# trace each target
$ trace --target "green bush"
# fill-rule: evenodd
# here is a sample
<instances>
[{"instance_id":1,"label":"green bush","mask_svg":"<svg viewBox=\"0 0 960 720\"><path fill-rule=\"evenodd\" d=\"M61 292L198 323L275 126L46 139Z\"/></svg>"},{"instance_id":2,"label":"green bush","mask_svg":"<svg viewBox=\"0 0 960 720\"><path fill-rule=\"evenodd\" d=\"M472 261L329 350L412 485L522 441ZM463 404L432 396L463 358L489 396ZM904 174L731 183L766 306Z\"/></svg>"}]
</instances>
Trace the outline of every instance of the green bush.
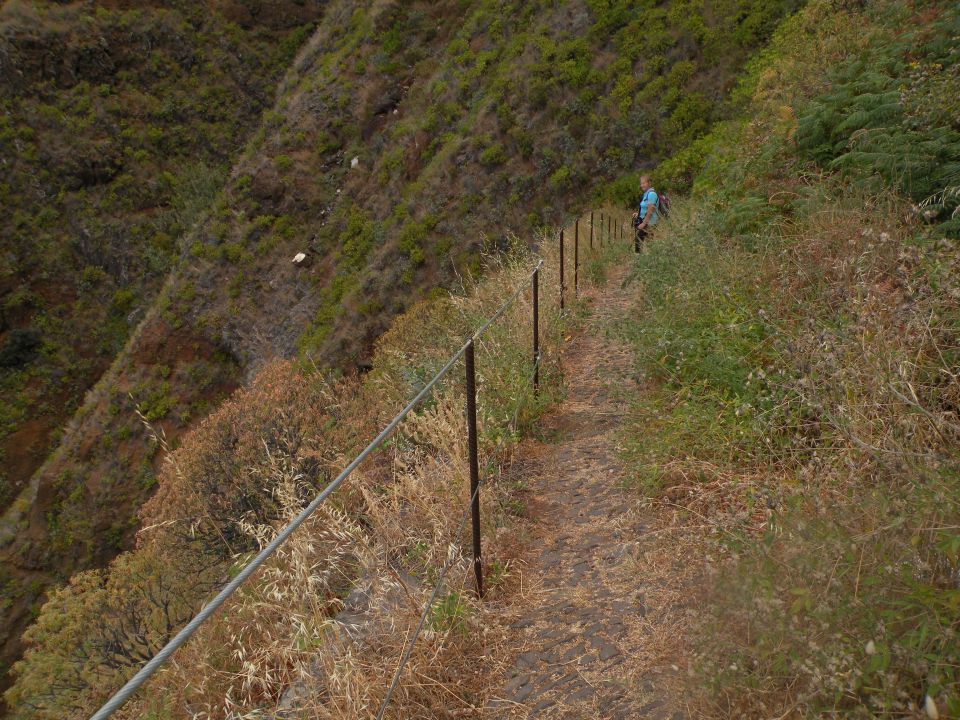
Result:
<instances>
[{"instance_id":1,"label":"green bush","mask_svg":"<svg viewBox=\"0 0 960 720\"><path fill-rule=\"evenodd\" d=\"M500 144L494 144L489 146L480 153L479 157L480 163L488 167L503 164L507 159L507 155L505 149Z\"/></svg>"},{"instance_id":2,"label":"green bush","mask_svg":"<svg viewBox=\"0 0 960 720\"><path fill-rule=\"evenodd\" d=\"M411 261L415 265L421 265L424 261L427 236L436 225L437 221L435 217L429 215L419 221L408 221L401 229L398 234L398 247Z\"/></svg>"},{"instance_id":3,"label":"green bush","mask_svg":"<svg viewBox=\"0 0 960 720\"><path fill-rule=\"evenodd\" d=\"M346 227L340 235L338 240L342 259L346 268L358 270L364 266L367 257L377 240L378 234L377 224L370 220L364 211L356 206L350 209Z\"/></svg>"},{"instance_id":4,"label":"green bush","mask_svg":"<svg viewBox=\"0 0 960 720\"><path fill-rule=\"evenodd\" d=\"M38 332L29 328L17 328L9 333L0 349L0 368L19 368L29 365L36 357L42 345L42 338Z\"/></svg>"},{"instance_id":5,"label":"green bush","mask_svg":"<svg viewBox=\"0 0 960 720\"><path fill-rule=\"evenodd\" d=\"M127 289L118 289L114 294L111 303L111 310L116 313L120 314L124 314L130 311L137 299L134 291Z\"/></svg>"},{"instance_id":6,"label":"green bush","mask_svg":"<svg viewBox=\"0 0 960 720\"><path fill-rule=\"evenodd\" d=\"M556 191L564 191L571 187L573 171L567 166L562 166L550 175L549 182L551 188Z\"/></svg>"}]
</instances>

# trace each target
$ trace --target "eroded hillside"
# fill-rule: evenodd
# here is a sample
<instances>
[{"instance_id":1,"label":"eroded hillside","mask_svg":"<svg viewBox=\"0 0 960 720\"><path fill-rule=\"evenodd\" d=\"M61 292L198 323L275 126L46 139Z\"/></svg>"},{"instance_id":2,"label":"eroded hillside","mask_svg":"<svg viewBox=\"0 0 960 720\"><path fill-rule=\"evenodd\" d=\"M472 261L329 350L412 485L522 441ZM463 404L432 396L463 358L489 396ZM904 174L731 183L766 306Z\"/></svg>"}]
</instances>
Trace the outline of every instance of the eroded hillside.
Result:
<instances>
[{"instance_id":1,"label":"eroded hillside","mask_svg":"<svg viewBox=\"0 0 960 720\"><path fill-rule=\"evenodd\" d=\"M11 2L0 11L0 145L4 158L2 178L0 305L0 507L6 505L48 454L50 433L62 424L123 346L178 258L178 239L191 227L221 186L231 161L262 110L273 103L273 86L319 12L316 4L279 3L268 16L252 17L238 4L224 3L215 14L197 3L127 3L127 10L108 9L107 4Z\"/></svg>"}]
</instances>

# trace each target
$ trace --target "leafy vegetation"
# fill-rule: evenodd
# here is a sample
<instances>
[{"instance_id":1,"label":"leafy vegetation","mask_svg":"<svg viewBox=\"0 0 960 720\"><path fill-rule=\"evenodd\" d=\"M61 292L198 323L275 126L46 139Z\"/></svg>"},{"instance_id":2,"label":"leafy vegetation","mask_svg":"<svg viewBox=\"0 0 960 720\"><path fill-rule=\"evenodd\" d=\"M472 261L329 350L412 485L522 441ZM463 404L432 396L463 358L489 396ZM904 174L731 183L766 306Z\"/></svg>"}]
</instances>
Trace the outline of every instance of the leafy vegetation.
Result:
<instances>
[{"instance_id":1,"label":"leafy vegetation","mask_svg":"<svg viewBox=\"0 0 960 720\"><path fill-rule=\"evenodd\" d=\"M834 90L816 99L799 117L796 139L801 150L826 168L837 170L868 191L877 192L890 187L922 205L914 208L928 220L942 223L941 231L960 236L960 116L957 98L960 94L960 48L955 39L960 29L960 18L950 11L939 13L929 22L916 23L904 9L898 13L888 9L883 31L878 31L878 42L831 71ZM894 29L905 23L909 31L894 35Z\"/></svg>"},{"instance_id":2,"label":"leafy vegetation","mask_svg":"<svg viewBox=\"0 0 960 720\"><path fill-rule=\"evenodd\" d=\"M687 628L695 653L688 668L697 686L692 701L707 716L892 717L956 717L960 712L958 562L960 512L957 397L958 269L952 207L928 203L928 214L909 207L950 182L955 94L939 91L953 81L943 61L955 51L959 11L951 6L881 2L866 8L814 2L786 24L739 89L744 116L717 127L696 152L664 163L664 173L691 173L694 194L639 259L635 279L644 286L638 319L621 328L638 350L638 373L648 379L623 439L637 487L683 523L666 528L662 552L704 559L683 569L691 583L711 579L699 605L702 620ZM937 156L947 165L947 175L931 169ZM821 74L825 58L834 70Z\"/></svg>"},{"instance_id":3,"label":"leafy vegetation","mask_svg":"<svg viewBox=\"0 0 960 720\"><path fill-rule=\"evenodd\" d=\"M0 475L0 506L4 509L46 456L51 432L70 418L85 393L118 354L178 259L178 243L206 210L225 180L226 171L304 35L305 26L236 25L238 10L229 3L212 13L206 3L173 2L162 8L114 9L98 4L11 1L0 10L3 82L0 86L0 151L6 159L0 184L4 212L0 220L0 403L12 421L0 423L0 442L11 463ZM14 434L26 419L37 429L33 435ZM306 24L313 11L306 9L288 19Z\"/></svg>"},{"instance_id":4,"label":"leafy vegetation","mask_svg":"<svg viewBox=\"0 0 960 720\"><path fill-rule=\"evenodd\" d=\"M623 199L637 192L635 172L696 142L726 111L725 98L740 68L800 0L653 3L589 2L578 5L484 0L425 3L328 2L314 34L302 24L319 4L275 1L258 17L251 15L260 4L220 2L221 14L202 4L128 10L82 5L7 3L11 26L35 28L85 57L105 58L95 38L115 40L125 51L76 81L27 74L9 101L14 124L0 128L0 142L23 148L22 168L47 182L46 196L66 199L49 212L34 198L7 218L23 257L32 237L43 241L44 279L67 267L76 287L54 302L49 286L17 282L3 303L17 324L37 329L44 343L30 365L6 373L0 419L12 434L38 414L26 388L52 387L55 372L38 380L37 369L55 365L81 377L65 402L45 400L69 414L94 378L100 377L35 476L38 501L28 514L16 503L8 526L21 531L2 553L44 586L78 570L101 565L121 547L132 544L135 511L151 492L164 448L145 436L134 408L161 427L171 447L220 399L277 357L297 357L335 373L369 370L373 348L395 317L435 291L481 272L481 248L507 248L509 231L555 225L618 177ZM269 91L285 59L290 66L274 97ZM22 620L30 615L25 596L10 605ZM268 32L259 25L271 17L287 24ZM34 69L15 52L3 60ZM76 149L54 143L76 137ZM28 470L43 462L45 444ZM3 193L35 186L18 182Z\"/></svg>"},{"instance_id":5,"label":"leafy vegetation","mask_svg":"<svg viewBox=\"0 0 960 720\"><path fill-rule=\"evenodd\" d=\"M0 205L0 454L0 508L3 512L2 563L23 580L2 586L2 673L20 651L19 636L43 588L53 579L118 551L132 536L136 507L151 490L154 450L145 440L128 393L141 394L148 416L184 428L198 408L215 403L226 387L234 386L229 359L212 374L222 382L192 383L190 373L173 372L166 389L147 388L147 376L116 384L108 380L87 399L102 414L90 440L71 452L71 468L55 467L43 482L44 507L29 507L34 495L28 482L71 426L67 422L128 342L180 260L182 246L224 185L228 170L273 95L273 88L308 34L319 10L314 3L277 2L268 17L253 18L242 3L168 3L30 2L11 0L0 7ZM195 336L178 354L192 364L215 361L217 343L205 359L195 357L196 349L212 347ZM79 466L95 478L109 497L93 499ZM106 459L95 471L86 464L92 455Z\"/></svg>"}]
</instances>

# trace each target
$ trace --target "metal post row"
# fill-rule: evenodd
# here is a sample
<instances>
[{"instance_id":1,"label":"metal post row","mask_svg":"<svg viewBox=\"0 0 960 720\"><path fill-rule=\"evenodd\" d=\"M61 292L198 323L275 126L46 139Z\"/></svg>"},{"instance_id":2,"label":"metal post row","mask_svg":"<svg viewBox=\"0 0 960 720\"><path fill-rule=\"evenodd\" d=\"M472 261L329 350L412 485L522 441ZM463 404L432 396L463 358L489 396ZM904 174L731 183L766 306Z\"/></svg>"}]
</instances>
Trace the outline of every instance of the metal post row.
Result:
<instances>
[{"instance_id":1,"label":"metal post row","mask_svg":"<svg viewBox=\"0 0 960 720\"><path fill-rule=\"evenodd\" d=\"M470 514L472 521L472 553L477 596L484 598L480 514L480 481L478 447L476 366L475 361L475 342L506 310L525 289L522 285L507 302L455 353L449 358L446 364L345 468L312 500L310 504L243 568L230 582L115 694L92 716L91 720L104 720L123 705L196 630L259 567L265 562L316 509L328 497L346 480L348 476L394 432L402 420L431 392L433 387L452 369L462 355L465 361L467 441L470 482ZM541 354L539 332L539 276L543 263L542 259L532 271L533 386L535 394L539 390ZM564 307L564 234L560 232L560 308ZM409 656L409 651L430 609L429 602L417 631L409 642L399 670ZM575 231L575 287L578 281L577 271L579 230L577 225ZM389 699L389 693L381 709L381 715ZM394 679L391 692L399 677L399 673ZM439 589L439 583L430 602Z\"/></svg>"}]
</instances>

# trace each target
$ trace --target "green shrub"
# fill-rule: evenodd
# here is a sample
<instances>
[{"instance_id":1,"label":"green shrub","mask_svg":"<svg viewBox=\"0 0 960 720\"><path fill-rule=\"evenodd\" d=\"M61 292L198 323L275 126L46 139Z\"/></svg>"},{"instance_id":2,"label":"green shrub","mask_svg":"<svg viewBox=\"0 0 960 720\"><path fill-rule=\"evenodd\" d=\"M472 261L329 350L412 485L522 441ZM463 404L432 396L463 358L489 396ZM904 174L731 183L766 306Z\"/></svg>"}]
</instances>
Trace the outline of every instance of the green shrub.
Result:
<instances>
[{"instance_id":1,"label":"green shrub","mask_svg":"<svg viewBox=\"0 0 960 720\"><path fill-rule=\"evenodd\" d=\"M570 167L566 166L562 166L550 175L549 184L552 189L556 191L565 191L571 186L573 173Z\"/></svg>"},{"instance_id":2,"label":"green shrub","mask_svg":"<svg viewBox=\"0 0 960 720\"><path fill-rule=\"evenodd\" d=\"M494 144L489 146L480 153L479 158L481 164L489 167L499 165L506 161L507 157L505 149L500 144Z\"/></svg>"},{"instance_id":3,"label":"green shrub","mask_svg":"<svg viewBox=\"0 0 960 720\"><path fill-rule=\"evenodd\" d=\"M165 418L177 403L170 393L171 389L169 382L163 381L145 388L141 388L139 392L134 394L141 412L147 421L154 422Z\"/></svg>"},{"instance_id":4,"label":"green shrub","mask_svg":"<svg viewBox=\"0 0 960 720\"><path fill-rule=\"evenodd\" d=\"M82 271L80 277L80 287L84 290L88 290L96 288L108 279L106 272L100 266L87 266Z\"/></svg>"},{"instance_id":5,"label":"green shrub","mask_svg":"<svg viewBox=\"0 0 960 720\"><path fill-rule=\"evenodd\" d=\"M135 292L128 289L118 289L114 294L111 303L111 310L116 313L120 314L124 314L130 311L137 299Z\"/></svg>"},{"instance_id":6,"label":"green shrub","mask_svg":"<svg viewBox=\"0 0 960 720\"><path fill-rule=\"evenodd\" d=\"M357 206L354 206L350 209L346 227L340 235L338 240L341 251L341 257L346 268L357 270L363 266L370 251L377 240L378 234L377 224L368 218L364 211Z\"/></svg>"},{"instance_id":7,"label":"green shrub","mask_svg":"<svg viewBox=\"0 0 960 720\"><path fill-rule=\"evenodd\" d=\"M523 159L529 159L532 155L535 147L535 143L532 134L517 125L508 132L510 136L516 144L519 152Z\"/></svg>"},{"instance_id":8,"label":"green shrub","mask_svg":"<svg viewBox=\"0 0 960 720\"><path fill-rule=\"evenodd\" d=\"M18 328L11 331L6 337L0 350L0 368L19 368L30 364L36 357L42 345L41 335L35 330L28 328Z\"/></svg>"},{"instance_id":9,"label":"green shrub","mask_svg":"<svg viewBox=\"0 0 960 720\"><path fill-rule=\"evenodd\" d=\"M430 629L436 632L464 634L467 630L467 622L470 612L470 608L459 592L451 590L436 600L430 611L429 622Z\"/></svg>"},{"instance_id":10,"label":"green shrub","mask_svg":"<svg viewBox=\"0 0 960 720\"><path fill-rule=\"evenodd\" d=\"M398 233L398 247L411 261L415 265L421 265L424 261L427 236L437 224L435 216L429 215L418 221L407 221Z\"/></svg>"},{"instance_id":11,"label":"green shrub","mask_svg":"<svg viewBox=\"0 0 960 720\"><path fill-rule=\"evenodd\" d=\"M234 264L251 257L249 253L241 243L237 242L229 242L220 246L220 252L222 257L228 262Z\"/></svg>"}]
</instances>

